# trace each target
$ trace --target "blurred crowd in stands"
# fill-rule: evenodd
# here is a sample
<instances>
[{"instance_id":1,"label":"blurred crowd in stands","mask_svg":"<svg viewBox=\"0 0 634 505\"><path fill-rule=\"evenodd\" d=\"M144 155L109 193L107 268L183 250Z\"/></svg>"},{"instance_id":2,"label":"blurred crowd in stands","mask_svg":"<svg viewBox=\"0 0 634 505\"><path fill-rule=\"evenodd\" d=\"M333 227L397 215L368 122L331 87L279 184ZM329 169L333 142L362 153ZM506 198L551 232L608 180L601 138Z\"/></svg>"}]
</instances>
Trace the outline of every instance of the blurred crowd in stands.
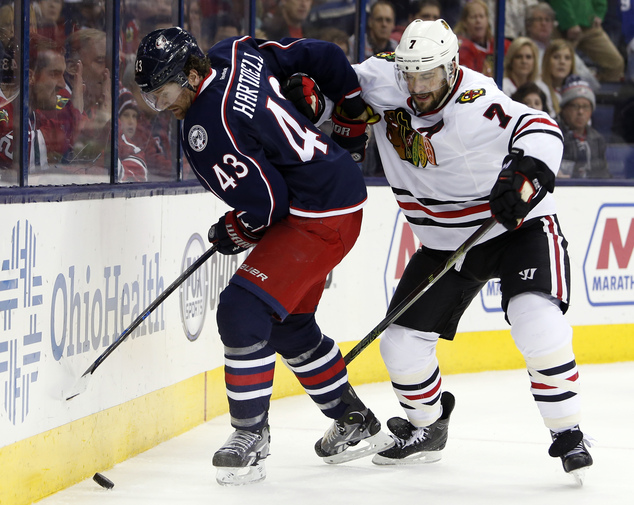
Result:
<instances>
[{"instance_id":1,"label":"blurred crowd in stands","mask_svg":"<svg viewBox=\"0 0 634 505\"><path fill-rule=\"evenodd\" d=\"M548 112L559 124L565 137L565 151L560 173L561 178L634 178L634 0L505 0L504 48L495 47L496 0L370 0L367 4L364 38L359 45L355 38L357 16L355 0L256 0L255 37L274 40L286 37L311 37L338 43L352 63L395 48L406 25L414 19L445 19L460 37L460 64L493 78L496 55L503 56L504 79L500 86L509 97ZM171 0L120 0L119 27L118 84L113 86L112 32L113 4L102 0L43 0L24 2L0 0L0 185L16 185L22 152L27 152L29 176L52 173L71 175L88 174L101 175L107 183L112 162L112 114L119 116L115 182L164 181L177 180L178 124L168 113L157 113L144 103L134 81L134 62L140 38L154 29L179 24L179 2ZM248 34L251 2L226 0L184 0L184 24L205 50L224 38ZM18 99L22 75L19 29L24 3L29 6L30 30L28 82L28 135L20 134L21 103ZM367 158L360 167L366 176L382 176L382 169L371 138ZM117 94L118 110L113 111L113 89ZM184 178L193 177L185 162ZM26 136L26 150L21 146Z\"/></svg>"}]
</instances>

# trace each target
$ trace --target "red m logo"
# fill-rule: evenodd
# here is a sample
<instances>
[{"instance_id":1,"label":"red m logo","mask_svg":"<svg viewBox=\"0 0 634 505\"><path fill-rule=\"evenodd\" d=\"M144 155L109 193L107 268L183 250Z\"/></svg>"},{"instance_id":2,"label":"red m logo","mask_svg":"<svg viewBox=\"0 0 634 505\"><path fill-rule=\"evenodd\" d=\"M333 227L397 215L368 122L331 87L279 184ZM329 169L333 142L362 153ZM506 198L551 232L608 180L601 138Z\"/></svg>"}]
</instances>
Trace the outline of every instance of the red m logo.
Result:
<instances>
[{"instance_id":1,"label":"red m logo","mask_svg":"<svg viewBox=\"0 0 634 505\"><path fill-rule=\"evenodd\" d=\"M616 218L608 218L605 222L605 226L597 263L597 269L607 269L609 265L610 249L612 248L619 268L624 269L628 267L634 248L634 217L631 221L625 242L622 242L618 222Z\"/></svg>"}]
</instances>

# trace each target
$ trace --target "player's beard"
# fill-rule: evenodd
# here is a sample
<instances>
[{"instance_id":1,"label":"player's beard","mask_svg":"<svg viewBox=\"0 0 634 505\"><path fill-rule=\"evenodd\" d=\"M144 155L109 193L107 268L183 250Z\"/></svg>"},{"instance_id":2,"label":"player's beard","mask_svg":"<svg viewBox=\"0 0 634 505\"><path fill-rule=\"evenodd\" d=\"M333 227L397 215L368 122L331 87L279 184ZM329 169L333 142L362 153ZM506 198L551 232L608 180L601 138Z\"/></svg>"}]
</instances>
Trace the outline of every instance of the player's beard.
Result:
<instances>
[{"instance_id":1,"label":"player's beard","mask_svg":"<svg viewBox=\"0 0 634 505\"><path fill-rule=\"evenodd\" d=\"M428 93L411 94L412 100L417 109L420 113L428 113L438 108L448 92L448 85L446 79L441 87Z\"/></svg>"}]
</instances>

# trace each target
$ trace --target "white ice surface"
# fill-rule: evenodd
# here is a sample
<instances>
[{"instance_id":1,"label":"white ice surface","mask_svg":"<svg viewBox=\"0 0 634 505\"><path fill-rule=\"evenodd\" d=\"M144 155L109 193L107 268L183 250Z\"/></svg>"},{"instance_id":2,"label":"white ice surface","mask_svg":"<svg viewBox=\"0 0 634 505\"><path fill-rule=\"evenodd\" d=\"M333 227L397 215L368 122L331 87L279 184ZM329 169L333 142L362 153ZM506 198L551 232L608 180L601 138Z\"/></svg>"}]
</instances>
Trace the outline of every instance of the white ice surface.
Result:
<instances>
[{"instance_id":1,"label":"white ice surface","mask_svg":"<svg viewBox=\"0 0 634 505\"><path fill-rule=\"evenodd\" d=\"M232 432L226 414L131 459L101 472L115 483L113 490L105 490L89 479L38 502L42 505L205 505L210 504L345 505L617 505L634 504L634 362L580 366L583 401L582 429L597 441L591 452L595 463L587 472L584 487L577 486L572 477L564 473L559 459L550 458L547 453L550 438L529 392L527 373L521 370L443 376L443 388L454 393L457 402L449 427L449 441L440 462L406 467L377 467L368 458L339 465L326 465L314 454L313 445L330 424L305 395L273 401L270 413L272 444L270 457L266 460L267 478L262 483L239 487L221 487L215 481L215 470L211 465L211 456ZM402 415L389 383L356 386L357 392L383 422L395 415Z\"/></svg>"}]
</instances>

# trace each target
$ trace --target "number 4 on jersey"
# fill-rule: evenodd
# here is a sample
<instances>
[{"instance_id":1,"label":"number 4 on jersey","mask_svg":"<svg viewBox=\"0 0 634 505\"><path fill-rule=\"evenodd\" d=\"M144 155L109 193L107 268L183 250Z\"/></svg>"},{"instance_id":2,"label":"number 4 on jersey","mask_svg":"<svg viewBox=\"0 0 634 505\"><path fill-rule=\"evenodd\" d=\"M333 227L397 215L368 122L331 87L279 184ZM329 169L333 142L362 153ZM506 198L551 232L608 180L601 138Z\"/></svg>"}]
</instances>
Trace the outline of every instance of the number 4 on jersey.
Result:
<instances>
[{"instance_id":1,"label":"number 4 on jersey","mask_svg":"<svg viewBox=\"0 0 634 505\"><path fill-rule=\"evenodd\" d=\"M266 107L272 112L285 135L290 145L297 153L301 161L309 161L315 156L315 148L323 153L327 153L328 145L319 140L318 134L302 127L289 113L273 100L269 97L267 101ZM303 141L304 146L300 146L293 135L291 128Z\"/></svg>"}]
</instances>

